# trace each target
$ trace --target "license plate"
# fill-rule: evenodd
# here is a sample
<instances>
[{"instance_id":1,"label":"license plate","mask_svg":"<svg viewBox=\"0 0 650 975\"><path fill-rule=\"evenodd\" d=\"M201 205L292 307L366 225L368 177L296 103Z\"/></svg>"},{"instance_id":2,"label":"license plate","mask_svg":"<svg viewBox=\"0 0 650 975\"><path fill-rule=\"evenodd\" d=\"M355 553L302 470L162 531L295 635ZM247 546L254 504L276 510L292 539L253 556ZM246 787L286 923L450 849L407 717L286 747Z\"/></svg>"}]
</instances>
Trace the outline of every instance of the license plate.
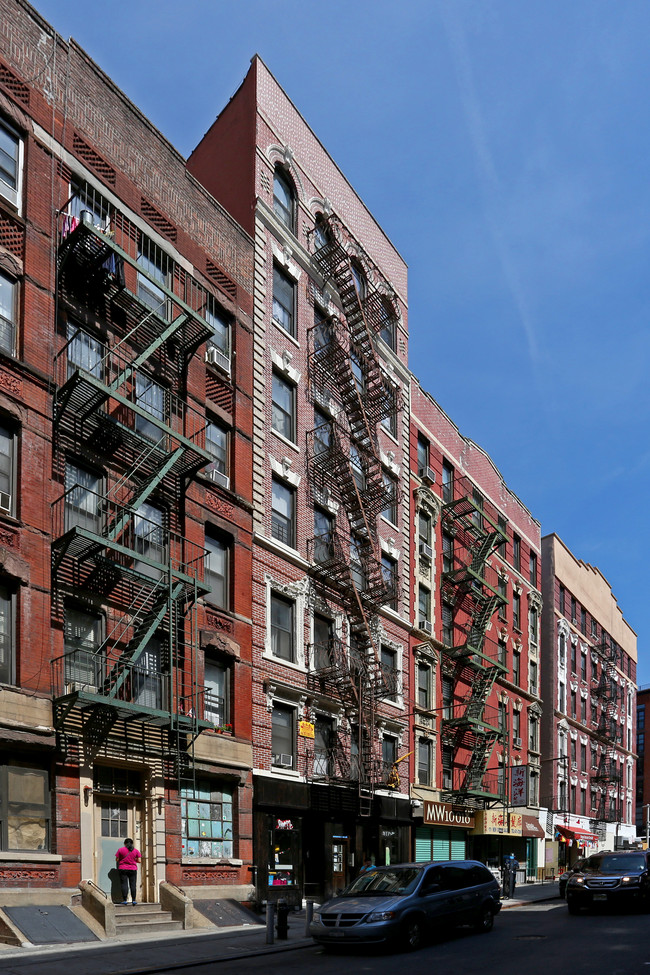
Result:
<instances>
[{"instance_id":1,"label":"license plate","mask_svg":"<svg viewBox=\"0 0 650 975\"><path fill-rule=\"evenodd\" d=\"M343 931L334 929L334 930L330 931L329 933L330 937L338 938L342 938L344 937L344 933Z\"/></svg>"},{"instance_id":2,"label":"license plate","mask_svg":"<svg viewBox=\"0 0 650 975\"><path fill-rule=\"evenodd\" d=\"M603 893L596 893L594 894L593 895L593 900L596 901L607 901L607 894Z\"/></svg>"}]
</instances>

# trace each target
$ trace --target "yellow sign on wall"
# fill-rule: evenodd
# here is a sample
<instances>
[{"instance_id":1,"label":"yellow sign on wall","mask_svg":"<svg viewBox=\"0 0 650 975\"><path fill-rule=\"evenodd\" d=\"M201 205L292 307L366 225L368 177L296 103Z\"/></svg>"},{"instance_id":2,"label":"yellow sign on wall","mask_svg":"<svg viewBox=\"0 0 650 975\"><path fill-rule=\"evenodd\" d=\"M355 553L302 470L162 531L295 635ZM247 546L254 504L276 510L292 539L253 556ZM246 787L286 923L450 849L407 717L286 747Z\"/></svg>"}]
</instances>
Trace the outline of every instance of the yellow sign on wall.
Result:
<instances>
[{"instance_id":1,"label":"yellow sign on wall","mask_svg":"<svg viewBox=\"0 0 650 975\"><path fill-rule=\"evenodd\" d=\"M476 826L474 832L483 835L490 834L520 836L522 835L522 815L517 813L509 813L503 809L493 809L476 812Z\"/></svg>"},{"instance_id":2,"label":"yellow sign on wall","mask_svg":"<svg viewBox=\"0 0 650 975\"><path fill-rule=\"evenodd\" d=\"M314 739L315 735L315 728L314 723L307 721L303 720L299 722L299 736L307 738Z\"/></svg>"}]
</instances>

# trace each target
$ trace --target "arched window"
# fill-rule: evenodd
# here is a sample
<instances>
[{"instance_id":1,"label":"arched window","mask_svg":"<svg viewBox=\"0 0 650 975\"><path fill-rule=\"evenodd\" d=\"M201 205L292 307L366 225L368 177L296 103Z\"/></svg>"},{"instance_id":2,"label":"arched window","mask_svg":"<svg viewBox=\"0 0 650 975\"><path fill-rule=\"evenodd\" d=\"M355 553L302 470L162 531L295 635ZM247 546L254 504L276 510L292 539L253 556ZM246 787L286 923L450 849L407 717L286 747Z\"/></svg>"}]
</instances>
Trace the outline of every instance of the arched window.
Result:
<instances>
[{"instance_id":1,"label":"arched window","mask_svg":"<svg viewBox=\"0 0 650 975\"><path fill-rule=\"evenodd\" d=\"M295 228L295 193L294 188L286 172L280 168L276 168L274 175L274 188L273 203L274 211L279 220L289 229L293 232Z\"/></svg>"},{"instance_id":2,"label":"arched window","mask_svg":"<svg viewBox=\"0 0 650 975\"><path fill-rule=\"evenodd\" d=\"M324 217L322 213L317 213L315 220L315 226L313 235L314 249L315 251L325 246L330 240L330 234Z\"/></svg>"}]
</instances>

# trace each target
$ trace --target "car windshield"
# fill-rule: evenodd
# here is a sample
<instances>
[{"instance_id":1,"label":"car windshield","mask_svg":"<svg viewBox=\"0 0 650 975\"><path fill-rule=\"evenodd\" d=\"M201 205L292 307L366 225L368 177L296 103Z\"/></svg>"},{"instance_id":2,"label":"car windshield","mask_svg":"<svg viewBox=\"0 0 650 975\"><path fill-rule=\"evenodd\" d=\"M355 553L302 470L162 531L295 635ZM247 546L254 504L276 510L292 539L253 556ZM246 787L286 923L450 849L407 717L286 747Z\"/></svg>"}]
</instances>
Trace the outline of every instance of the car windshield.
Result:
<instances>
[{"instance_id":1,"label":"car windshield","mask_svg":"<svg viewBox=\"0 0 650 975\"><path fill-rule=\"evenodd\" d=\"M385 868L371 869L361 873L343 892L342 896L370 896L393 895L406 895L413 891L423 871L416 867L407 867L395 868Z\"/></svg>"},{"instance_id":2,"label":"car windshield","mask_svg":"<svg viewBox=\"0 0 650 975\"><path fill-rule=\"evenodd\" d=\"M642 854L629 856L614 855L608 855L603 857L599 867L602 872L610 872L624 873L630 871L642 871L645 867L645 858Z\"/></svg>"}]
</instances>

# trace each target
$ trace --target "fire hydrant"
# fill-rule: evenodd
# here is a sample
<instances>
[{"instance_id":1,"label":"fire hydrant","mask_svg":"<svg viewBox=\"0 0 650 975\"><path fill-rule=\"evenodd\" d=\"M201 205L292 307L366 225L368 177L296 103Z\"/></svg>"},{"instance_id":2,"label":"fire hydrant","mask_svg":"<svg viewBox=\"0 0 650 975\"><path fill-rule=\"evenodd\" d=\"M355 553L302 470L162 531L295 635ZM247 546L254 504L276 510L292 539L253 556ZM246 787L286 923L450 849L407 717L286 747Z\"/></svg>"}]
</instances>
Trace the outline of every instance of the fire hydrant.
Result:
<instances>
[{"instance_id":1,"label":"fire hydrant","mask_svg":"<svg viewBox=\"0 0 650 975\"><path fill-rule=\"evenodd\" d=\"M286 940L288 937L288 921L289 907L287 901L282 899L277 902L277 917L276 930L278 940Z\"/></svg>"}]
</instances>

